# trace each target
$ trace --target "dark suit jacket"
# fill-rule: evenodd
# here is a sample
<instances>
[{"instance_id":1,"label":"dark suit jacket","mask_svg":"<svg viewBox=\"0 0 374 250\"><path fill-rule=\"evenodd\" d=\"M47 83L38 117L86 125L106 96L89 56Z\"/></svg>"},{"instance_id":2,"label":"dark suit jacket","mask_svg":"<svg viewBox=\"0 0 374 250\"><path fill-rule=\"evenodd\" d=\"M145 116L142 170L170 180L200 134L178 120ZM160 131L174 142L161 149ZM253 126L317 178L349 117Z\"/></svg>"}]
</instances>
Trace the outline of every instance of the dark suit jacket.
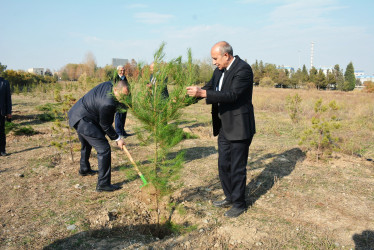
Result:
<instances>
[{"instance_id":1,"label":"dark suit jacket","mask_svg":"<svg viewBox=\"0 0 374 250\"><path fill-rule=\"evenodd\" d=\"M10 85L8 81L1 77L0 78L0 114L3 116L5 116L12 113L12 103L11 98Z\"/></svg>"},{"instance_id":2,"label":"dark suit jacket","mask_svg":"<svg viewBox=\"0 0 374 250\"><path fill-rule=\"evenodd\" d=\"M212 106L213 132L214 136L218 135L221 127L225 137L228 140L242 140L251 138L256 133L255 126L254 110L252 103L253 81L253 73L251 67L237 56L235 56L235 60L228 71L226 71L224 77L221 89L221 91L215 91L218 85L223 72L216 68L210 81L203 87L207 92L206 102L213 105Z\"/></svg>"},{"instance_id":3,"label":"dark suit jacket","mask_svg":"<svg viewBox=\"0 0 374 250\"><path fill-rule=\"evenodd\" d=\"M113 86L111 82L109 81L100 84L95 87L86 94L80 99L77 102L68 112L69 121L69 125L73 127L83 118L92 122L102 128L103 132L108 135L111 140L114 140L118 138L118 134L117 134L112 126L116 109L119 103L118 102L113 95L112 90ZM84 128L88 130L87 131L89 135L90 128Z\"/></svg>"},{"instance_id":4,"label":"dark suit jacket","mask_svg":"<svg viewBox=\"0 0 374 250\"><path fill-rule=\"evenodd\" d=\"M168 81L167 77L164 82L165 85L164 86L162 90L161 94L163 98L169 98L169 94L167 86L167 79ZM150 77L150 82L153 86L153 82L151 81L155 80L153 78L153 74L151 74Z\"/></svg>"}]
</instances>

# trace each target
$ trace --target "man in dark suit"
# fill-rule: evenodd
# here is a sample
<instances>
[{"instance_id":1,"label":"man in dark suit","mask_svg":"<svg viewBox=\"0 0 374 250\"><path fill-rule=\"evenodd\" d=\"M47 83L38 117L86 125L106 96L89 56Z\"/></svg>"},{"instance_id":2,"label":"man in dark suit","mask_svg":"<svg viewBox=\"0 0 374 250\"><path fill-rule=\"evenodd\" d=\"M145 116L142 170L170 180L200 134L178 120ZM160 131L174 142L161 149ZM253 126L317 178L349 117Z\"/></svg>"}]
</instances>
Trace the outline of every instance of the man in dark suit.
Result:
<instances>
[{"instance_id":1,"label":"man in dark suit","mask_svg":"<svg viewBox=\"0 0 374 250\"><path fill-rule=\"evenodd\" d=\"M124 130L127 115L127 111L123 107L122 109L116 112L115 115L115 129L118 135L119 134L121 136L127 137L133 135L128 133ZM125 81L128 85L127 77L126 79L125 72L125 67L121 65L117 67L117 73L113 78L113 83L115 84L119 81Z\"/></svg>"},{"instance_id":2,"label":"man in dark suit","mask_svg":"<svg viewBox=\"0 0 374 250\"><path fill-rule=\"evenodd\" d=\"M147 87L152 90L152 94L153 93L153 89L156 82L156 78L154 74L154 65L153 61L150 65L150 74L151 72L150 79L150 83L147 84ZM167 77L164 82L164 86L161 93L162 97L166 99L167 98L169 98L169 94L167 86Z\"/></svg>"},{"instance_id":3,"label":"man in dark suit","mask_svg":"<svg viewBox=\"0 0 374 250\"><path fill-rule=\"evenodd\" d=\"M211 56L213 60L213 64L217 66L210 81L202 88L195 86L187 87L187 94L199 98L206 98L207 104L212 104L213 134L218 137L218 152L219 156L218 161L219 178L226 198L221 201L214 201L213 204L218 207L226 207L233 206L224 215L228 217L236 217L243 213L246 209L245 197L246 177L246 169L249 147L252 141L255 131L254 109L252 103L253 81L253 73L251 67L237 56L234 57L232 47L226 42L219 42L211 48Z\"/></svg>"},{"instance_id":4,"label":"man in dark suit","mask_svg":"<svg viewBox=\"0 0 374 250\"><path fill-rule=\"evenodd\" d=\"M119 96L128 94L128 87L125 81L118 81L115 86L109 81L98 85L82 97L68 112L69 122L70 127L74 127L78 134L79 139L81 143L81 154L79 174L83 176L96 174L97 172L91 169L89 158L93 146L97 152L98 166L98 181L96 191L113 191L121 188L115 185L111 185L111 149L105 134L112 140L116 141L119 148L122 148L125 143L122 137L118 135L112 126L115 112L120 103L117 100L121 97Z\"/></svg>"},{"instance_id":5,"label":"man in dark suit","mask_svg":"<svg viewBox=\"0 0 374 250\"><path fill-rule=\"evenodd\" d=\"M5 120L6 118L9 122L10 121L12 117L12 104L11 97L10 86L8 81L1 77L0 78L0 155L2 156L6 156L7 154L5 149L6 145L5 126Z\"/></svg>"}]
</instances>

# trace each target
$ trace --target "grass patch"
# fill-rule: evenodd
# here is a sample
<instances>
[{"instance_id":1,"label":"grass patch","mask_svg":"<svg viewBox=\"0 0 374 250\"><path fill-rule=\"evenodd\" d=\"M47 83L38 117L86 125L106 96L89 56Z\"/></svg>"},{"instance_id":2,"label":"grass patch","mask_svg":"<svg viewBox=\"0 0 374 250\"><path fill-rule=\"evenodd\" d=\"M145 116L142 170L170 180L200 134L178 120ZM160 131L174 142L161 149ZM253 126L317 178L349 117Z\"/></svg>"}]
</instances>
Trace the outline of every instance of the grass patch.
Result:
<instances>
[{"instance_id":1,"label":"grass patch","mask_svg":"<svg viewBox=\"0 0 374 250\"><path fill-rule=\"evenodd\" d=\"M21 135L25 135L29 136L37 134L38 132L35 130L30 126L26 126L20 127L22 126L18 126L13 129L14 136L15 135L19 136Z\"/></svg>"}]
</instances>

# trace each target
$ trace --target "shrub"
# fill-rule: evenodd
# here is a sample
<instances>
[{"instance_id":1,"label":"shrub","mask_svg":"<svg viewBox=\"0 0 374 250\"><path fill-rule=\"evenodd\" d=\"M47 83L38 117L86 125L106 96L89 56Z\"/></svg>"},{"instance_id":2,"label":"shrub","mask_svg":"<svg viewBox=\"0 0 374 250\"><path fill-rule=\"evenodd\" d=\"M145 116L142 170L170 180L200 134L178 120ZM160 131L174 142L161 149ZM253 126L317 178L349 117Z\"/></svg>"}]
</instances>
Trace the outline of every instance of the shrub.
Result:
<instances>
[{"instance_id":1,"label":"shrub","mask_svg":"<svg viewBox=\"0 0 374 250\"><path fill-rule=\"evenodd\" d=\"M275 84L273 80L269 77L265 77L261 79L259 83L259 86L264 87L274 87Z\"/></svg>"},{"instance_id":2,"label":"shrub","mask_svg":"<svg viewBox=\"0 0 374 250\"><path fill-rule=\"evenodd\" d=\"M366 92L370 93L374 93L374 82L370 81L366 81L364 82L365 90Z\"/></svg>"},{"instance_id":3,"label":"shrub","mask_svg":"<svg viewBox=\"0 0 374 250\"><path fill-rule=\"evenodd\" d=\"M339 139L333 136L333 131L339 128L340 124L335 114L339 108L334 100L327 105L323 105L322 97L315 102L314 111L315 113L311 120L311 127L307 128L303 133L301 137L300 144L309 144L310 148L317 150L317 160L321 158L325 154L330 155L334 151L339 149L339 145L337 143Z\"/></svg>"},{"instance_id":4,"label":"shrub","mask_svg":"<svg viewBox=\"0 0 374 250\"><path fill-rule=\"evenodd\" d=\"M286 98L286 109L288 110L289 114L290 117L293 123L298 123L301 110L300 105L300 104L302 100L300 96L296 93L294 96L288 95Z\"/></svg>"}]
</instances>

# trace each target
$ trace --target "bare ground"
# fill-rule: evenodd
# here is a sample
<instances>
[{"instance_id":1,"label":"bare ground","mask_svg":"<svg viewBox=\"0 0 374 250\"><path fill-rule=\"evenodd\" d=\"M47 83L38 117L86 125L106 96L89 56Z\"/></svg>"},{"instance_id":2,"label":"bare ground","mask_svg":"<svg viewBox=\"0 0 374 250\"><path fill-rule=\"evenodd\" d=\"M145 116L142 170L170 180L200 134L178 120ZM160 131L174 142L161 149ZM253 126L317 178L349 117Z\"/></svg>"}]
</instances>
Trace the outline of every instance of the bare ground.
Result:
<instances>
[{"instance_id":1,"label":"bare ground","mask_svg":"<svg viewBox=\"0 0 374 250\"><path fill-rule=\"evenodd\" d=\"M122 184L122 189L112 193L95 193L96 176L82 177L78 175L79 150L74 152L75 163L71 162L69 154L62 153L50 144L53 138L50 122L38 121L35 106L48 101L35 98L13 95L15 122L22 125L30 125L39 133L32 136L16 136L12 134L7 136L7 150L10 155L0 158L1 193L0 198L0 249L200 249L277 249L281 248L306 249L374 249L374 163L364 158L335 153L328 161L316 161L300 149L295 138L280 133L267 133L260 129L251 146L248 164L247 193L248 211L236 219L228 219L223 216L225 210L212 207L211 202L222 197L222 193L217 175L217 143L210 130L210 108L202 102L186 108L183 126L186 131L196 134L200 138L184 140L174 151L186 150L186 160L182 175L183 186L171 197L172 207L160 211L164 219L170 218L174 225L180 226L174 232L164 225L157 227L155 219L155 207L151 188L140 188L142 183L123 152L112 146L112 183ZM146 165L152 148L141 145L135 136L127 138L127 145L134 158L142 165ZM268 114L257 112L257 123L260 128ZM132 132L137 124L130 114L126 126ZM98 168L94 153L91 159L93 169Z\"/></svg>"}]
</instances>

